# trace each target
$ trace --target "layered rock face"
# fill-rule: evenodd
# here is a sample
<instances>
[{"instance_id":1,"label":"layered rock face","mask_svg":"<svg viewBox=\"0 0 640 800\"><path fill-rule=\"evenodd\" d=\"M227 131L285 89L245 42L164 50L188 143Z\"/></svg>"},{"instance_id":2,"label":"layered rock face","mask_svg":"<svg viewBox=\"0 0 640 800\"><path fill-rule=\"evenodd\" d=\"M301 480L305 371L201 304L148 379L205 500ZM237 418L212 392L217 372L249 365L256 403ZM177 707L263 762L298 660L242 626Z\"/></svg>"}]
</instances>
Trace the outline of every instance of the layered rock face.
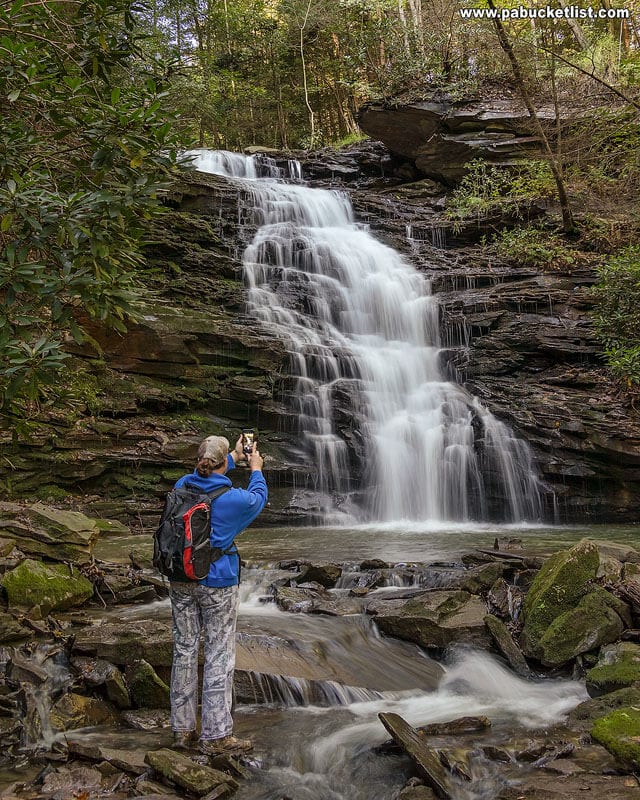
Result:
<instances>
[{"instance_id":1,"label":"layered rock face","mask_svg":"<svg viewBox=\"0 0 640 800\"><path fill-rule=\"evenodd\" d=\"M140 317L125 337L91 326L93 341L81 347L70 345L75 361L87 370L82 388L85 401L74 416L52 416L40 421L28 442L13 443L7 433L3 441L0 474L10 496L64 500L94 516L118 517L130 524L149 527L156 521L163 492L192 465L199 439L214 432L232 437L243 427L257 427L267 460L265 465L272 503L260 518L261 525L317 520L320 509L312 494L314 464L299 449L289 398L288 358L283 344L243 314L244 293L240 257L251 234L239 212L238 188L222 178L196 173L176 186L167 198L168 215L150 231L145 281L149 291ZM552 272L491 262L478 243L493 219L454 228L443 214L446 188L436 180L422 178L408 151L369 142L339 152L320 152L303 159L304 176L315 186L334 186L349 193L359 221L369 224L379 237L403 253L430 280L441 304L443 367L521 437L529 441L549 490L549 518L556 497L560 521L620 521L636 519L634 498L640 488L640 419L637 411L618 394L602 364L590 319L592 268L578 267ZM336 412L355 465L360 444L348 397ZM407 137L405 116L388 109L384 116L399 142ZM444 149L437 158L448 157L455 173L455 149Z\"/></svg>"}]
</instances>

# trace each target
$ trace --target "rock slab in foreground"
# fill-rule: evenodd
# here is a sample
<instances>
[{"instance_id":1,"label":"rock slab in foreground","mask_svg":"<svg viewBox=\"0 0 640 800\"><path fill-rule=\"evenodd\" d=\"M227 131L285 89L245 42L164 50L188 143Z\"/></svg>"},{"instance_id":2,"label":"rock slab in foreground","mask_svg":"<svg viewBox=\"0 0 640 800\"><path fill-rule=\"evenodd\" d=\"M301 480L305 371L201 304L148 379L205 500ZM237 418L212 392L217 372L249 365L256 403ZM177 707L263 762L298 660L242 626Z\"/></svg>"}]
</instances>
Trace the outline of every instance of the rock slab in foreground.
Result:
<instances>
[{"instance_id":1,"label":"rock slab in foreground","mask_svg":"<svg viewBox=\"0 0 640 800\"><path fill-rule=\"evenodd\" d=\"M627 707L618 709L595 721L591 732L592 738L604 746L627 770L634 771L640 770L640 707Z\"/></svg>"},{"instance_id":2,"label":"rock slab in foreground","mask_svg":"<svg viewBox=\"0 0 640 800\"><path fill-rule=\"evenodd\" d=\"M367 612L375 615L376 624L383 633L413 642L425 648L443 648L454 642L472 643L478 646L487 646L489 641L485 625L486 605L482 599L463 591L437 591L428 591L409 600L384 600L368 603L366 607Z\"/></svg>"},{"instance_id":3,"label":"rock slab in foreground","mask_svg":"<svg viewBox=\"0 0 640 800\"><path fill-rule=\"evenodd\" d=\"M163 749L149 752L145 755L145 761L160 775L188 791L200 796L205 795L225 785L229 791L238 787L238 782L229 775L210 767L198 765L187 757L168 749Z\"/></svg>"},{"instance_id":4,"label":"rock slab in foreground","mask_svg":"<svg viewBox=\"0 0 640 800\"><path fill-rule=\"evenodd\" d=\"M416 764L421 774L442 800L451 800L451 795L448 788L448 776L435 750L428 746L423 736L400 716L393 713L379 713L379 719L395 741L412 759Z\"/></svg>"}]
</instances>

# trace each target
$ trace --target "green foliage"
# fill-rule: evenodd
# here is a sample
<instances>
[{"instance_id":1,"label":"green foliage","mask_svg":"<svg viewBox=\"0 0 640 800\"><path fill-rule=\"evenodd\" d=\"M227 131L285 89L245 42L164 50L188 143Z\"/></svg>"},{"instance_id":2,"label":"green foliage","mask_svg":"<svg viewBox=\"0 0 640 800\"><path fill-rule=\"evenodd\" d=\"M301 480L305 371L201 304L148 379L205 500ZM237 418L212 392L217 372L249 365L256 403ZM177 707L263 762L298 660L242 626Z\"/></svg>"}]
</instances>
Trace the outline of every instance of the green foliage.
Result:
<instances>
[{"instance_id":1,"label":"green foliage","mask_svg":"<svg viewBox=\"0 0 640 800\"><path fill-rule=\"evenodd\" d=\"M496 251L499 257L527 266L535 266L545 268L566 269L575 263L578 255L576 251L566 245L558 234L532 227L524 227L503 231L495 237L494 242Z\"/></svg>"},{"instance_id":2,"label":"green foliage","mask_svg":"<svg viewBox=\"0 0 640 800\"><path fill-rule=\"evenodd\" d=\"M640 385L640 246L635 245L625 248L599 268L599 281L593 290L597 303L594 315L596 330L605 347L606 361L616 377L626 382L629 386Z\"/></svg>"},{"instance_id":3,"label":"green foliage","mask_svg":"<svg viewBox=\"0 0 640 800\"><path fill-rule=\"evenodd\" d=\"M24 414L26 404L41 400L45 386L59 387L67 340L82 341L84 320L94 319L123 332L125 318L133 313L136 291L134 272L140 261L139 248L144 222L159 210L158 193L176 164L176 145L171 116L162 108L167 95L163 73L166 67L142 58L135 27L135 8L126 0L90 0L86 2L24 3L19 1L0 10L0 95L4 100L4 117L0 137L0 238L2 246L0 265L0 292L3 301L0 311L0 405L5 412Z\"/></svg>"},{"instance_id":4,"label":"green foliage","mask_svg":"<svg viewBox=\"0 0 640 800\"><path fill-rule=\"evenodd\" d=\"M547 162L534 160L526 161L511 169L500 168L489 165L486 161L476 159L467 163L468 171L456 189L447 200L447 217L458 221L486 216L495 211L521 218L527 207L537 201L544 200L553 196L555 191L555 183Z\"/></svg>"}]
</instances>

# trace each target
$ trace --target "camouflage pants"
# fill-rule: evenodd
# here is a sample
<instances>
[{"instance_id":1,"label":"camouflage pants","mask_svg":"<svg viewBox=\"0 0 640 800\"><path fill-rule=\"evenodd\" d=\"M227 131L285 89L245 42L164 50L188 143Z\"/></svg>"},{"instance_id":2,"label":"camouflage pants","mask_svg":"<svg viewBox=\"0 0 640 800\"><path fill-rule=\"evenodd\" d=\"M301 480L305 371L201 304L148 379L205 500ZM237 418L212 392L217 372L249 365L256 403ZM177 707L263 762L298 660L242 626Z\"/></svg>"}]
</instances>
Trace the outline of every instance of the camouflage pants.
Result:
<instances>
[{"instance_id":1,"label":"camouflage pants","mask_svg":"<svg viewBox=\"0 0 640 800\"><path fill-rule=\"evenodd\" d=\"M238 586L214 588L196 584L172 583L170 589L173 623L174 648L170 690L171 704L171 723L173 731L188 732L195 731L198 694L198 659L200 636L204 635L204 660L201 722L201 740L217 739L231 734L233 723L231 715L233 676L235 660L235 633L238 602Z\"/></svg>"}]
</instances>

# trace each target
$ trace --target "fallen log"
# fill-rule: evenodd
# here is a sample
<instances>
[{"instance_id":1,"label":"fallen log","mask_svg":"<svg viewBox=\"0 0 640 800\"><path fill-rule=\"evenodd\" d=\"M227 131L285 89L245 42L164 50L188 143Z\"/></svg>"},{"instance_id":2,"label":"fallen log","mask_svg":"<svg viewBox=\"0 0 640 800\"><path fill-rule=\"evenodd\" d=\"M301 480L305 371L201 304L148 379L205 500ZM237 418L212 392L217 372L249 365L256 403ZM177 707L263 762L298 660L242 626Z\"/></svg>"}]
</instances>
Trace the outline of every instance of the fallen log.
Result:
<instances>
[{"instance_id":1,"label":"fallen log","mask_svg":"<svg viewBox=\"0 0 640 800\"><path fill-rule=\"evenodd\" d=\"M479 717L467 716L448 721L432 723L422 726L415 727L415 730L422 736L456 736L485 730L491 726L490 720L486 717ZM372 749L378 754L388 754L401 752L401 748L394 740L390 739Z\"/></svg>"},{"instance_id":2,"label":"fallen log","mask_svg":"<svg viewBox=\"0 0 640 800\"><path fill-rule=\"evenodd\" d=\"M428 745L424 737L401 717L394 713L379 713L379 719L397 744L412 758L420 774L442 800L451 800L451 796L448 786L448 774L442 764L436 751Z\"/></svg>"}]
</instances>

